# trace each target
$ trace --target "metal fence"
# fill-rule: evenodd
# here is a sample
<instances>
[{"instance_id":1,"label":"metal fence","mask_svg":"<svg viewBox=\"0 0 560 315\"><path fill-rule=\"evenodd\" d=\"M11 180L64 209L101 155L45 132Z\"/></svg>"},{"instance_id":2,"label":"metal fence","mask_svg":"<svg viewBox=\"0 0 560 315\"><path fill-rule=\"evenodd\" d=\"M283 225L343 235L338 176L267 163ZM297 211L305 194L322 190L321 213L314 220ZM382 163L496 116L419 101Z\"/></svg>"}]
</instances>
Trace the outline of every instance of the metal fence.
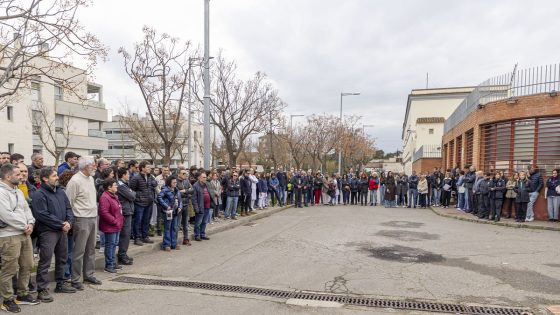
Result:
<instances>
[{"instance_id":1,"label":"metal fence","mask_svg":"<svg viewBox=\"0 0 560 315\"><path fill-rule=\"evenodd\" d=\"M442 150L441 145L435 144L431 145L427 144L429 145L422 145L418 150L414 152L413 157L413 162L417 161L418 159L425 158L441 158L442 156Z\"/></svg>"},{"instance_id":2,"label":"metal fence","mask_svg":"<svg viewBox=\"0 0 560 315\"><path fill-rule=\"evenodd\" d=\"M494 77L487 80L478 85L463 101L444 123L444 133L446 133L462 121L479 106L491 102L513 97L524 96L555 91L560 91L560 64L554 64L517 70L517 66L513 72Z\"/></svg>"}]
</instances>

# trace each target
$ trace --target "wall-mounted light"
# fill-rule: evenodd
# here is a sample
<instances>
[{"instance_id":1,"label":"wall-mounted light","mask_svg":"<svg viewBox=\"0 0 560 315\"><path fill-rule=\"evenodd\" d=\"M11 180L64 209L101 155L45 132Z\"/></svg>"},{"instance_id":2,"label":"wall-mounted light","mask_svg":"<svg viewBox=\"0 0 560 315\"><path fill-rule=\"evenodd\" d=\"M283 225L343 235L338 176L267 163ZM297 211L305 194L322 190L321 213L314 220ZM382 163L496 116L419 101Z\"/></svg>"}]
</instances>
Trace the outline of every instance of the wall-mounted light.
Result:
<instances>
[{"instance_id":1,"label":"wall-mounted light","mask_svg":"<svg viewBox=\"0 0 560 315\"><path fill-rule=\"evenodd\" d=\"M517 103L518 101L518 99L514 98L510 98L505 102L509 105L512 105Z\"/></svg>"},{"instance_id":2,"label":"wall-mounted light","mask_svg":"<svg viewBox=\"0 0 560 315\"><path fill-rule=\"evenodd\" d=\"M558 92L554 90L553 89L550 93L549 91L549 96L552 97L556 97L558 94Z\"/></svg>"}]
</instances>

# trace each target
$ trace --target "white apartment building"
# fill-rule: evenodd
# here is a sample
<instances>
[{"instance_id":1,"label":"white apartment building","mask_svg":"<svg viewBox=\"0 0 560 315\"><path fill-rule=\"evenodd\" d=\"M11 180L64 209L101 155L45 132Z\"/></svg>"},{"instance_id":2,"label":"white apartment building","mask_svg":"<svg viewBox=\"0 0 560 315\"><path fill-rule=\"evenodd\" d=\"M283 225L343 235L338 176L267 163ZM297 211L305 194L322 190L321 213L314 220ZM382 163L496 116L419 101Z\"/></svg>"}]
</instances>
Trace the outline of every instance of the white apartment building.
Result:
<instances>
[{"instance_id":1,"label":"white apartment building","mask_svg":"<svg viewBox=\"0 0 560 315\"><path fill-rule=\"evenodd\" d=\"M60 85L45 76L36 76L32 82L18 91L18 97L0 111L0 150L12 153L19 153L25 156L25 162L29 164L32 153L39 152L44 155L44 165L54 165L56 159L45 149L45 144L51 146L64 147L66 143L62 134L70 135L67 148L61 152L61 162L66 151L72 151L80 155L91 155L98 154L107 149L107 140L101 129L102 123L107 120L107 111L103 102L103 87L98 84L88 82L86 75L83 70L73 67L55 67L52 71L65 71L61 75L57 72L56 77L73 77L77 87L73 89L76 94L69 93ZM42 130L44 136L48 129L52 137L43 137L46 139L51 138L56 140L40 141L37 130ZM34 61L40 63L54 63L46 57ZM45 118L42 123L38 123L43 113ZM33 124L41 124L41 129ZM45 124L51 125L47 129Z\"/></svg>"},{"instance_id":2,"label":"white apartment building","mask_svg":"<svg viewBox=\"0 0 560 315\"><path fill-rule=\"evenodd\" d=\"M134 139L130 137L131 131L121 120L121 115L115 115L110 122L103 123L102 129L108 140L108 148L102 152L102 156L110 160L123 159L126 161L133 159L138 161L145 160L151 161L157 165L161 165L161 155L154 160L148 153L142 151L139 145ZM172 157L170 165L175 166L181 163L188 166L193 165L202 166L204 158L202 145L203 125L193 121L191 126L192 144L192 152L189 157L188 138L186 138L188 131L188 125L186 122L181 126L180 137L176 140L184 142L181 152L176 152ZM146 120L149 125L151 121Z\"/></svg>"},{"instance_id":3,"label":"white apartment building","mask_svg":"<svg viewBox=\"0 0 560 315\"><path fill-rule=\"evenodd\" d=\"M402 129L403 151L403 159L404 171L409 175L412 171L414 162L424 158L434 159L441 158L441 147L444 125L445 120L449 117L468 94L473 91L474 87L452 87L448 88L414 89L408 96L406 111ZM418 167L414 169L418 172L425 170Z\"/></svg>"}]
</instances>

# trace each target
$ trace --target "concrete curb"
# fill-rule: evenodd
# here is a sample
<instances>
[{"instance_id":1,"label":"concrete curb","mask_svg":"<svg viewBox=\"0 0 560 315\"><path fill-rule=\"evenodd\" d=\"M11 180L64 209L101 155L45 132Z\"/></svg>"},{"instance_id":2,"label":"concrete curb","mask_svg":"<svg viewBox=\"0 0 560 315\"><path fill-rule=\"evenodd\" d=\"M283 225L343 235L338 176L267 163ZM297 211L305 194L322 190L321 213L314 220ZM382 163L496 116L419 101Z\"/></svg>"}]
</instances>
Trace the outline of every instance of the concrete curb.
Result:
<instances>
[{"instance_id":1,"label":"concrete curb","mask_svg":"<svg viewBox=\"0 0 560 315\"><path fill-rule=\"evenodd\" d=\"M280 207L267 210L255 210L260 211L250 216L242 217L238 216L239 220L231 220L227 223L216 226L209 225L206 232L207 235L211 235L226 231L233 228L244 225L253 221L268 217L279 212L286 210L293 207L291 204L290 206ZM134 245L132 240L128 252L128 256L135 257L146 253L150 253L156 251L161 250L162 237L157 236L152 238L155 242L152 244L146 244L139 246ZM105 264L105 260L104 255L100 253L96 250L95 266L96 270L103 269ZM54 269L51 265L49 272L49 279L54 280ZM192 225L190 226L190 231L189 235L191 240L193 239ZM36 273L32 273L31 277L35 278ZM182 241L182 237L177 239Z\"/></svg>"},{"instance_id":2,"label":"concrete curb","mask_svg":"<svg viewBox=\"0 0 560 315\"><path fill-rule=\"evenodd\" d=\"M473 217L465 217L458 215L449 214L441 212L438 208L429 207L434 213L440 216L444 217L451 218L462 221L471 222L482 224L486 224L516 228L523 228L537 230L560 231L560 225L557 227L544 226L540 225L536 225L524 223L511 222L503 221L498 222L487 220L481 220L477 218Z\"/></svg>"}]
</instances>

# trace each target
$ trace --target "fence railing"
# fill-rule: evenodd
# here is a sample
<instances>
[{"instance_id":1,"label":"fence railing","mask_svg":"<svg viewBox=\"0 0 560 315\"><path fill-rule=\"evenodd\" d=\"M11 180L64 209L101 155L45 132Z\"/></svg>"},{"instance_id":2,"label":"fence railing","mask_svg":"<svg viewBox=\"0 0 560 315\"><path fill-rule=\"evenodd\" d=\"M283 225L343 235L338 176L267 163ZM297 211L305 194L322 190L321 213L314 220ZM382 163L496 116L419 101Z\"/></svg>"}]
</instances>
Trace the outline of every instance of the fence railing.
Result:
<instances>
[{"instance_id":1,"label":"fence railing","mask_svg":"<svg viewBox=\"0 0 560 315\"><path fill-rule=\"evenodd\" d=\"M462 121L479 106L491 102L513 97L524 96L555 91L560 91L560 64L548 65L518 70L488 79L477 86L463 101L444 123L444 133L446 133Z\"/></svg>"},{"instance_id":2,"label":"fence railing","mask_svg":"<svg viewBox=\"0 0 560 315\"><path fill-rule=\"evenodd\" d=\"M414 162L422 158L441 158L442 156L442 150L441 145L435 144L433 145L422 145L418 150L414 152L413 157L413 162Z\"/></svg>"}]
</instances>

